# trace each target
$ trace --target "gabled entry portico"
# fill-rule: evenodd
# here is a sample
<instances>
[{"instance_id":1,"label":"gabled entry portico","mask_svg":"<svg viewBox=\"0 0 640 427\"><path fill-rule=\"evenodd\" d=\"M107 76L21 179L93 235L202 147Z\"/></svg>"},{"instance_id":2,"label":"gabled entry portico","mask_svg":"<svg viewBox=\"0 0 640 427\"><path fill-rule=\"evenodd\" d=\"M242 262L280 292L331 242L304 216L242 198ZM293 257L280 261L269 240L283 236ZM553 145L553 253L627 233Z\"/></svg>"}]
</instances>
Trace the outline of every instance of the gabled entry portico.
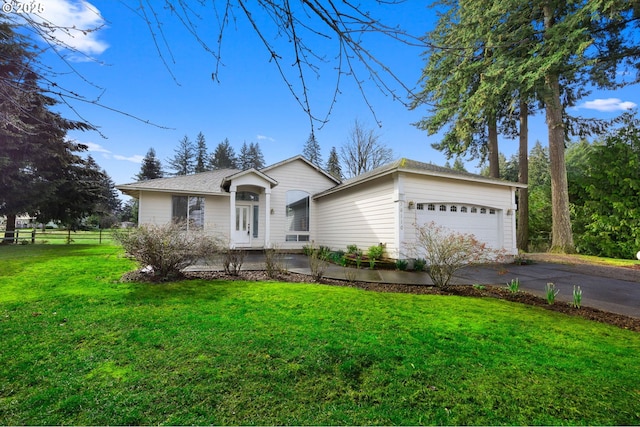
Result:
<instances>
[{"instance_id":1,"label":"gabled entry portico","mask_svg":"<svg viewBox=\"0 0 640 427\"><path fill-rule=\"evenodd\" d=\"M230 194L230 243L231 248L267 248L271 247L270 236L271 189L278 184L276 180L255 169L250 169L227 177L222 184L223 189Z\"/></svg>"}]
</instances>

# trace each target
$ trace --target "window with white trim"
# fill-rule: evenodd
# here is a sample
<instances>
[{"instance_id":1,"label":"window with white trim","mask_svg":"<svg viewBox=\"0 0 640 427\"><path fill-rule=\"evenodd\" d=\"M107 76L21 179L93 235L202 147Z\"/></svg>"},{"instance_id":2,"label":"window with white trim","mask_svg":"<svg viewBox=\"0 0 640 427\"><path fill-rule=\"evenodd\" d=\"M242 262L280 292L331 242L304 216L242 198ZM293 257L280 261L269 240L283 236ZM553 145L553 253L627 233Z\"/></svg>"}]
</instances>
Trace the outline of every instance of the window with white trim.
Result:
<instances>
[{"instance_id":1,"label":"window with white trim","mask_svg":"<svg viewBox=\"0 0 640 427\"><path fill-rule=\"evenodd\" d=\"M289 190L286 195L286 232L294 232L286 235L286 241L309 241L310 205L310 194L301 190Z\"/></svg>"},{"instance_id":2,"label":"window with white trim","mask_svg":"<svg viewBox=\"0 0 640 427\"><path fill-rule=\"evenodd\" d=\"M192 196L178 196L174 195L172 198L172 221L178 223L184 223L187 230L203 230L204 226L205 210L205 201L204 197Z\"/></svg>"}]
</instances>

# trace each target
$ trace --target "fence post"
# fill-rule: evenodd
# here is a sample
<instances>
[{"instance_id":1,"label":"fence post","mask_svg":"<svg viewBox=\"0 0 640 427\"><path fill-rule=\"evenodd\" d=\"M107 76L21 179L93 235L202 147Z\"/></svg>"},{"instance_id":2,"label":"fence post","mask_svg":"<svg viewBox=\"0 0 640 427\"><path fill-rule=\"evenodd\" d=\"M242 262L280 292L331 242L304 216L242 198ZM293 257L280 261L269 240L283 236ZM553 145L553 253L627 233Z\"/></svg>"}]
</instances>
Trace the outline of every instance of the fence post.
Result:
<instances>
[{"instance_id":1,"label":"fence post","mask_svg":"<svg viewBox=\"0 0 640 427\"><path fill-rule=\"evenodd\" d=\"M17 244L19 241L19 229L16 228L15 230L13 243Z\"/></svg>"},{"instance_id":2,"label":"fence post","mask_svg":"<svg viewBox=\"0 0 640 427\"><path fill-rule=\"evenodd\" d=\"M99 232L99 244L103 243L102 242L102 230L100 227Z\"/></svg>"},{"instance_id":3,"label":"fence post","mask_svg":"<svg viewBox=\"0 0 640 427\"><path fill-rule=\"evenodd\" d=\"M34 244L35 244L36 232L36 228L33 228L32 230L31 243Z\"/></svg>"}]
</instances>

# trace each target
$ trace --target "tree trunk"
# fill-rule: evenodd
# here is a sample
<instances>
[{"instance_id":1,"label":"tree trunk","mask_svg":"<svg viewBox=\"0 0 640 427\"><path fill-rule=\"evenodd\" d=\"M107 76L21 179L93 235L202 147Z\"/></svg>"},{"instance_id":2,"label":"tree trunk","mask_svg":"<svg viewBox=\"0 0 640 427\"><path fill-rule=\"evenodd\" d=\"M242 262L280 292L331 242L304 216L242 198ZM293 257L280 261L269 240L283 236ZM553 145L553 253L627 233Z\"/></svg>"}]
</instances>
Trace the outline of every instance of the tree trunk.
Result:
<instances>
[{"instance_id":1,"label":"tree trunk","mask_svg":"<svg viewBox=\"0 0 640 427\"><path fill-rule=\"evenodd\" d=\"M4 238L2 243L15 243L15 234L16 214L6 214L6 224Z\"/></svg>"},{"instance_id":2,"label":"tree trunk","mask_svg":"<svg viewBox=\"0 0 640 427\"><path fill-rule=\"evenodd\" d=\"M528 184L528 114L529 114L527 102L520 100L520 119L519 140L519 165L518 182L524 184ZM517 246L519 250L528 251L529 235L529 216L528 193L528 188L520 188L518 191L518 210L517 233Z\"/></svg>"},{"instance_id":3,"label":"tree trunk","mask_svg":"<svg viewBox=\"0 0 640 427\"><path fill-rule=\"evenodd\" d=\"M489 172L491 177L496 178L500 178L499 162L498 143L498 139L497 122L496 117L492 115L488 120L488 140L489 162Z\"/></svg>"},{"instance_id":4,"label":"tree trunk","mask_svg":"<svg viewBox=\"0 0 640 427\"><path fill-rule=\"evenodd\" d=\"M567 176L565 158L563 111L560 95L559 76L556 71L550 70L545 77L545 86L544 100L546 115L546 122L548 127L552 207L552 233L551 252L573 253L575 250L571 228ZM550 4L546 3L543 6L545 32L549 31L554 25L554 15Z\"/></svg>"},{"instance_id":5,"label":"tree trunk","mask_svg":"<svg viewBox=\"0 0 640 427\"><path fill-rule=\"evenodd\" d=\"M548 128L552 207L552 233L551 252L574 253L575 251L571 227L567 176L565 160L564 125L562 120L563 114L559 92L559 80L557 74L550 73L546 79L548 93L545 97L546 120Z\"/></svg>"}]
</instances>

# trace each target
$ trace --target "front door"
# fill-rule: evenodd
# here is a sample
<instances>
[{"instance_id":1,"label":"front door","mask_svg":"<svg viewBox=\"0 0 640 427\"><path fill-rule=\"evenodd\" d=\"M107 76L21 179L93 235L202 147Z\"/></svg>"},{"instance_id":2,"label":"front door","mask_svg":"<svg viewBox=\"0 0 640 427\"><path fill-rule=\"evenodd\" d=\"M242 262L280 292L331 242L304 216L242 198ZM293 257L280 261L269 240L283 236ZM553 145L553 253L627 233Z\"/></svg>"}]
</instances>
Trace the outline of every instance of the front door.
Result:
<instances>
[{"instance_id":1,"label":"front door","mask_svg":"<svg viewBox=\"0 0 640 427\"><path fill-rule=\"evenodd\" d=\"M240 246L250 246L251 242L251 224L250 215L251 211L250 206L242 205L236 205L236 212L234 232L234 238L233 238L235 245Z\"/></svg>"}]
</instances>

